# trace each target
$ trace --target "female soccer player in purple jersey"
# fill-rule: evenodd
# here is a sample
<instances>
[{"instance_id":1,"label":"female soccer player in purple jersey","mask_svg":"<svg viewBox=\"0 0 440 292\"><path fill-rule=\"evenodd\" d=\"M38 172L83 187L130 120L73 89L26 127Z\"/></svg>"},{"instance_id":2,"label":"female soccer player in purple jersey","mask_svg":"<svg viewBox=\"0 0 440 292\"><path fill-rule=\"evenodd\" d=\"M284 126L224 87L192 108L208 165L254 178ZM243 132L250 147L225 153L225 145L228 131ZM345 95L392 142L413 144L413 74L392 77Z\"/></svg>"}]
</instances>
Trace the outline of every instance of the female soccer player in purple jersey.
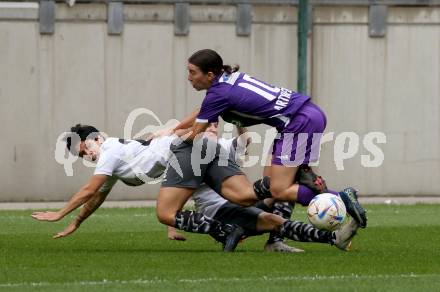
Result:
<instances>
[{"instance_id":1,"label":"female soccer player in purple jersey","mask_svg":"<svg viewBox=\"0 0 440 292\"><path fill-rule=\"evenodd\" d=\"M246 74L238 72L236 68L223 64L222 58L215 51L207 49L195 52L188 60L188 79L196 90L207 90L206 95L199 110L195 111L180 123L175 129L187 128L192 126L192 133L187 140L192 140L206 129L210 123L217 122L219 115L226 121L242 126L250 126L263 123L276 128L278 133L273 145L270 176L258 181L254 185L255 194L261 199L271 196L278 200L285 201L294 201L307 205L316 193L326 190L325 186L319 185L320 180L314 182L319 184L312 190L303 185L293 183L298 169L302 165L306 165L317 160L319 155L320 139L326 126L326 117L322 110L310 100L310 97L285 88L270 85ZM356 191L351 187L339 193L347 208L348 213L354 217L361 227L365 227L367 221L365 211L358 202ZM223 186L230 199L246 204L251 198L247 198L239 187L247 184L245 176L235 175L225 179Z\"/></svg>"}]
</instances>

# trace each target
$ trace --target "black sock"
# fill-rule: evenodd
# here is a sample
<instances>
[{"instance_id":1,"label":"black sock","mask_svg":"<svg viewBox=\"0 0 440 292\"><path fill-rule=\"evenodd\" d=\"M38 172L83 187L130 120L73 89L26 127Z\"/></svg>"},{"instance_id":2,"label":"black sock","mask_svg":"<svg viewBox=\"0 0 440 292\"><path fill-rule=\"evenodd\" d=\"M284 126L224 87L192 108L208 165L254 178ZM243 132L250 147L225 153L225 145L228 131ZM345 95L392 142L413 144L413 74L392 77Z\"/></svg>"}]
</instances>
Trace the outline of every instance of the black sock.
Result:
<instances>
[{"instance_id":1,"label":"black sock","mask_svg":"<svg viewBox=\"0 0 440 292\"><path fill-rule=\"evenodd\" d=\"M283 225L279 233L283 236L296 241L309 242L317 242L324 243L335 244L336 236L334 232L320 230L313 227L312 225L297 221L293 221L287 220Z\"/></svg>"},{"instance_id":2,"label":"black sock","mask_svg":"<svg viewBox=\"0 0 440 292\"><path fill-rule=\"evenodd\" d=\"M180 230L183 230L188 232L197 233L202 233L204 234L220 230L222 224L218 221L206 216L201 213L194 212L194 211L185 210L183 211L177 211L175 218L175 223L174 227Z\"/></svg>"},{"instance_id":3,"label":"black sock","mask_svg":"<svg viewBox=\"0 0 440 292\"><path fill-rule=\"evenodd\" d=\"M273 206L273 208L272 213L280 216L284 218L289 220L291 218L293 210L295 203L293 202L275 202ZM284 240L284 237L280 235L280 231L271 231L267 243L271 244L272 243L282 241Z\"/></svg>"},{"instance_id":4,"label":"black sock","mask_svg":"<svg viewBox=\"0 0 440 292\"><path fill-rule=\"evenodd\" d=\"M263 200L267 198L271 198L272 196L272 194L270 192L270 177L266 176L256 181L253 186L254 191L256 195L259 200Z\"/></svg>"}]
</instances>

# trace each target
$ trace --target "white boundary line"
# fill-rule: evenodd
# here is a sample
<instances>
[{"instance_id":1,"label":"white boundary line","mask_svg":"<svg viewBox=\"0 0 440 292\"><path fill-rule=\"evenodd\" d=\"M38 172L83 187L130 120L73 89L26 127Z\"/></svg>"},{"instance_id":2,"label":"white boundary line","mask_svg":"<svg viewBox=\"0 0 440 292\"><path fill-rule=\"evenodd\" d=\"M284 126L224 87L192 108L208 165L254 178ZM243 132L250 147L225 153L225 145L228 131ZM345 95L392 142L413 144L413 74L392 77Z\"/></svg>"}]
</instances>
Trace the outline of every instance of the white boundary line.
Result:
<instances>
[{"instance_id":1,"label":"white boundary line","mask_svg":"<svg viewBox=\"0 0 440 292\"><path fill-rule=\"evenodd\" d=\"M406 278L410 279L429 278L440 278L440 274L398 274L360 275L356 274L344 275L331 275L327 276L323 275L299 276L275 277L267 277L267 276L252 278L206 278L184 279L179 279L173 280L156 278L150 279L122 280L110 280L104 279L100 281L80 281L60 283L42 282L5 283L0 283L0 288L27 287L58 286L56 285L67 286L96 286L136 284L142 284L146 285L150 284L173 283L196 283L219 282L224 282L263 281L263 282L270 281L313 281L346 280L358 280L391 279L397 279Z\"/></svg>"}]
</instances>

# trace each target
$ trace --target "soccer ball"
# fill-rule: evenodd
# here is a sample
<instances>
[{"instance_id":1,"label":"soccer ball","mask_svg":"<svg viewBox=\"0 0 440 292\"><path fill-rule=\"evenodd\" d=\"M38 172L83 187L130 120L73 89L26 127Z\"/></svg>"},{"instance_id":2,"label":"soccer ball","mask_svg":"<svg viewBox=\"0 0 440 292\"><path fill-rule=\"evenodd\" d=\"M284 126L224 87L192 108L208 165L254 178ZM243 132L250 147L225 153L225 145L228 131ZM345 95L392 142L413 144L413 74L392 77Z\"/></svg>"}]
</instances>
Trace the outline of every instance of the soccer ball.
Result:
<instances>
[{"instance_id":1,"label":"soccer ball","mask_svg":"<svg viewBox=\"0 0 440 292\"><path fill-rule=\"evenodd\" d=\"M328 193L324 193L318 195L313 198L308 207L307 212L310 223L319 229L333 231L339 228L342 224L346 216L346 209L342 199L338 196Z\"/></svg>"}]
</instances>

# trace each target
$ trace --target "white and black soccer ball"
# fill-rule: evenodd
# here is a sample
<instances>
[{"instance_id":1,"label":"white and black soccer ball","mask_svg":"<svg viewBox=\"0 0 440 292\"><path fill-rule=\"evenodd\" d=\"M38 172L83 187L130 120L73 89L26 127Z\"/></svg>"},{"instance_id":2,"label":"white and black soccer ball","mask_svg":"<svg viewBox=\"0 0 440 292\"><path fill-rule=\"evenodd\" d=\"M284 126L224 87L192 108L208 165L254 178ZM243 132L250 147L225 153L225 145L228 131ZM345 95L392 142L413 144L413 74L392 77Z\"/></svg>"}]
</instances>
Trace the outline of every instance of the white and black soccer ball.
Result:
<instances>
[{"instance_id":1,"label":"white and black soccer ball","mask_svg":"<svg viewBox=\"0 0 440 292\"><path fill-rule=\"evenodd\" d=\"M342 200L339 196L332 194L328 193L324 193L318 195L313 198L308 207L307 211L309 220L312 225L319 229L333 231L339 228L342 224L345 219L346 215L346 209L344 204Z\"/></svg>"}]
</instances>

